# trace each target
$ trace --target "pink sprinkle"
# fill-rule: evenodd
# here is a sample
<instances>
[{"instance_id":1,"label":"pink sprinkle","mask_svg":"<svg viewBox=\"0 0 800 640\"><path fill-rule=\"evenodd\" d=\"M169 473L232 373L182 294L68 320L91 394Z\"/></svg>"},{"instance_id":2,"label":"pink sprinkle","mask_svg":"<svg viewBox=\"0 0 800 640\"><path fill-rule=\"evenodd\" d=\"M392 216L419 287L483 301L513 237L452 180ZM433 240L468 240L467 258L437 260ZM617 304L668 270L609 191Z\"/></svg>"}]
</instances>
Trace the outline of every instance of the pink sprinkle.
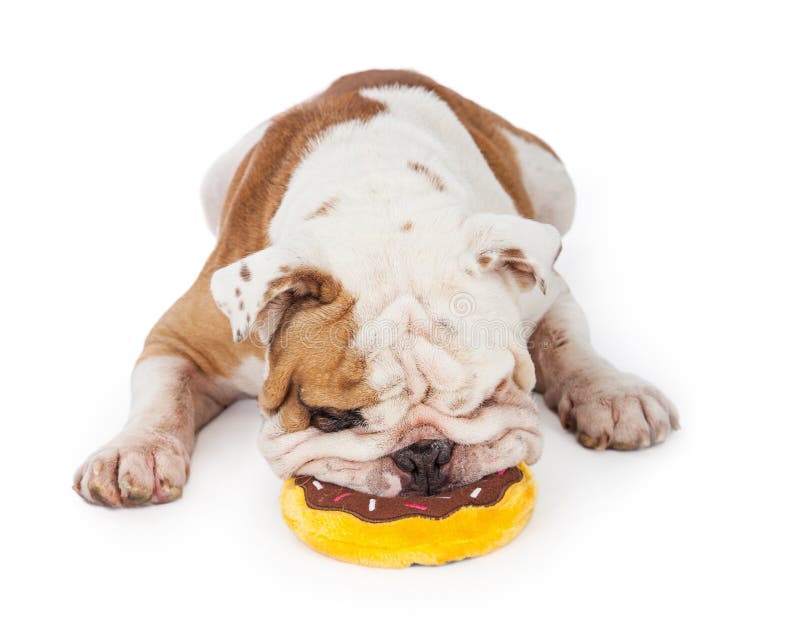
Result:
<instances>
[{"instance_id":1,"label":"pink sprinkle","mask_svg":"<svg viewBox=\"0 0 800 640\"><path fill-rule=\"evenodd\" d=\"M348 496L352 495L352 492L346 492L340 494L333 498L333 502L337 502Z\"/></svg>"},{"instance_id":2,"label":"pink sprinkle","mask_svg":"<svg viewBox=\"0 0 800 640\"><path fill-rule=\"evenodd\" d=\"M502 476L506 471L506 469L503 469L499 471L498 470L497 475Z\"/></svg>"},{"instance_id":3,"label":"pink sprinkle","mask_svg":"<svg viewBox=\"0 0 800 640\"><path fill-rule=\"evenodd\" d=\"M410 508L421 510L427 510L428 508L427 506L415 503L405 503L404 506Z\"/></svg>"}]
</instances>

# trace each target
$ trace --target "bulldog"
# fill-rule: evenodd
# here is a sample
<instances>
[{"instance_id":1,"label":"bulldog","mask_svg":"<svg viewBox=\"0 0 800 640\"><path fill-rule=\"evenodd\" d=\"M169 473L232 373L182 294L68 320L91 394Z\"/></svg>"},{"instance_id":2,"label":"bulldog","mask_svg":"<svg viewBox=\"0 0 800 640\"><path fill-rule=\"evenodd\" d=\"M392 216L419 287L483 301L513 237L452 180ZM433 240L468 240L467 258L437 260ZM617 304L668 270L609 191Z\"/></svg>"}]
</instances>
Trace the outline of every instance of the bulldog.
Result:
<instances>
[{"instance_id":1,"label":"bulldog","mask_svg":"<svg viewBox=\"0 0 800 640\"><path fill-rule=\"evenodd\" d=\"M303 474L374 495L431 494L459 486L523 461L533 464L542 453L534 388L586 448L632 450L662 442L678 424L676 410L660 391L638 377L619 371L592 350L585 316L553 266L573 217L575 194L564 165L545 142L429 78L413 72L374 70L341 77L322 93L256 127L213 165L203 184L204 208L218 243L191 288L165 313L150 333L132 376L132 409L123 431L86 459L75 475L75 490L89 502L119 507L167 502L182 496L197 431L238 398L257 397L264 424L259 443L266 459L281 478Z\"/></svg>"}]
</instances>

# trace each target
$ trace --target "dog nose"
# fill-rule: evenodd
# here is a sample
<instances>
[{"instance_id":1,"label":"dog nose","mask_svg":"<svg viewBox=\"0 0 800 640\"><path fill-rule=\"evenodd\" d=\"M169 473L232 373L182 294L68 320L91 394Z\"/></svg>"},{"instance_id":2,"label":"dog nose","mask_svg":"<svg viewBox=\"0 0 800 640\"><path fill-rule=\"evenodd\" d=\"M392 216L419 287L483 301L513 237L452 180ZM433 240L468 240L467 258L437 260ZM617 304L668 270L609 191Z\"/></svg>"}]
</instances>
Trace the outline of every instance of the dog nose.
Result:
<instances>
[{"instance_id":1,"label":"dog nose","mask_svg":"<svg viewBox=\"0 0 800 640\"><path fill-rule=\"evenodd\" d=\"M409 491L426 495L431 495L444 484L445 479L441 468L451 460L453 444L450 440L442 439L437 440L422 440L397 451L390 456L399 468L412 476L411 485L407 487Z\"/></svg>"}]
</instances>

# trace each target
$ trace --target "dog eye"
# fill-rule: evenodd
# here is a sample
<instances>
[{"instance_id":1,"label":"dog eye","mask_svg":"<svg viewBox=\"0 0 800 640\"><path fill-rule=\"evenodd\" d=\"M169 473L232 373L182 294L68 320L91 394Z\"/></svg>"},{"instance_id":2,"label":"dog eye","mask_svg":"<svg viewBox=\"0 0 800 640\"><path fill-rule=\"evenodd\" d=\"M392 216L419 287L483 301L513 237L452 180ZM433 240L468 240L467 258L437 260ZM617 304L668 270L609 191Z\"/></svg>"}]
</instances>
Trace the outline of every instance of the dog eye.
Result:
<instances>
[{"instance_id":1,"label":"dog eye","mask_svg":"<svg viewBox=\"0 0 800 640\"><path fill-rule=\"evenodd\" d=\"M480 412L497 404L497 402L493 395L492 395L481 402L475 409L465 416L466 418L471 419L476 418L480 413Z\"/></svg>"},{"instance_id":2,"label":"dog eye","mask_svg":"<svg viewBox=\"0 0 800 640\"><path fill-rule=\"evenodd\" d=\"M329 408L308 408L311 416L310 425L322 431L329 433L359 426L364 424L364 420L362 415L358 409L352 410L340 410Z\"/></svg>"}]
</instances>

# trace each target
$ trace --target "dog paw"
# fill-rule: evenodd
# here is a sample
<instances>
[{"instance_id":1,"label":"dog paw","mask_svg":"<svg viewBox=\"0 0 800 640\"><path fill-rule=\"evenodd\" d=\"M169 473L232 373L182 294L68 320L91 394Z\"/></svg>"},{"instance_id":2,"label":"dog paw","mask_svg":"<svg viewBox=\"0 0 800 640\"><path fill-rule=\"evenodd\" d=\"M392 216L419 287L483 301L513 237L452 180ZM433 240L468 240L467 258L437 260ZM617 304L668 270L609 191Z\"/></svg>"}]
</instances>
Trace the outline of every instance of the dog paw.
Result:
<instances>
[{"instance_id":1,"label":"dog paw","mask_svg":"<svg viewBox=\"0 0 800 640\"><path fill-rule=\"evenodd\" d=\"M566 381L557 394L546 396L547 403L558 412L562 425L567 429L575 432L579 442L588 448L605 449L632 450L663 442L669 432L680 428L677 413L671 402L656 388L635 376L612 371L576 376Z\"/></svg>"},{"instance_id":2,"label":"dog paw","mask_svg":"<svg viewBox=\"0 0 800 640\"><path fill-rule=\"evenodd\" d=\"M74 488L83 498L92 503L118 507L170 502L180 497L189 472L189 453L183 443L175 437L162 433L140 434L127 434L123 433L88 458L75 474Z\"/></svg>"}]
</instances>

